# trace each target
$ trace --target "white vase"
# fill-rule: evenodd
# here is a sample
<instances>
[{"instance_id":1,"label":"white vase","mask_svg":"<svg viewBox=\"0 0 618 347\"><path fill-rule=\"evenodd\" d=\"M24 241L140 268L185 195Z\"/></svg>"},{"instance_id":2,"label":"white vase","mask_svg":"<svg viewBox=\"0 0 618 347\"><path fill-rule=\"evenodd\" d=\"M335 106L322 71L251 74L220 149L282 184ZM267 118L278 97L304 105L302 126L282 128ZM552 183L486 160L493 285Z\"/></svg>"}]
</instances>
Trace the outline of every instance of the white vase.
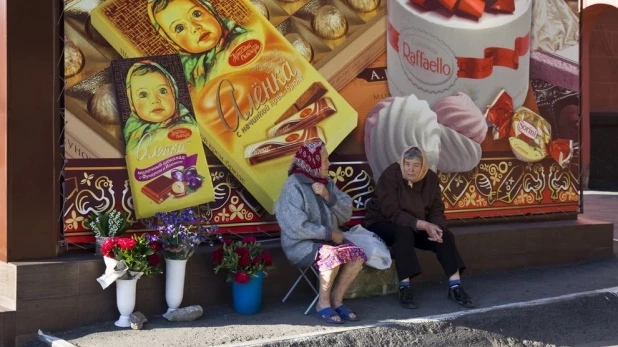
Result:
<instances>
[{"instance_id":1,"label":"white vase","mask_svg":"<svg viewBox=\"0 0 618 347\"><path fill-rule=\"evenodd\" d=\"M137 279L129 279L125 280L121 279L116 279L117 307L120 313L120 317L115 323L116 326L121 327L130 327L130 316L133 311L135 307L136 295L136 289Z\"/></svg>"},{"instance_id":2,"label":"white vase","mask_svg":"<svg viewBox=\"0 0 618 347\"><path fill-rule=\"evenodd\" d=\"M183 298L186 267L187 259L183 260L177 260L165 259L166 265L166 284L165 295L168 308L167 313L171 312L179 308Z\"/></svg>"}]
</instances>

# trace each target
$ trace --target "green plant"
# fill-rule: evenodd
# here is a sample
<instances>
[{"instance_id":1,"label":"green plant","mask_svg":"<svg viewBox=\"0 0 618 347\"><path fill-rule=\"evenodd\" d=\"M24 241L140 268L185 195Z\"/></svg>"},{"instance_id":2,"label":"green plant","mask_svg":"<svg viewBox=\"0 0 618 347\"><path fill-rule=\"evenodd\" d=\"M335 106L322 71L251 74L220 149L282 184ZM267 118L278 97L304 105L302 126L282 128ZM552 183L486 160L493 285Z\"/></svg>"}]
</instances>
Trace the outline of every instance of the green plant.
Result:
<instances>
[{"instance_id":1,"label":"green plant","mask_svg":"<svg viewBox=\"0 0 618 347\"><path fill-rule=\"evenodd\" d=\"M134 272L143 273L144 276L148 276L163 273L160 266L161 260L159 254L161 247L160 243L156 242L150 242L145 235L138 236L134 235L129 238L120 238L116 237L107 239L102 246L101 250L104 256L111 258L117 261L123 261L127 264L129 271Z\"/></svg>"},{"instance_id":2,"label":"green plant","mask_svg":"<svg viewBox=\"0 0 618 347\"><path fill-rule=\"evenodd\" d=\"M119 212L115 210L109 213L92 214L86 222L86 226L98 237L115 237L123 235L132 225L127 219L127 214L123 212Z\"/></svg>"},{"instance_id":3,"label":"green plant","mask_svg":"<svg viewBox=\"0 0 618 347\"><path fill-rule=\"evenodd\" d=\"M270 253L263 251L260 245L254 237L246 237L239 241L226 240L222 246L213 252L213 262L216 264L214 270L216 274L223 269L228 270L227 281L231 283L232 279L238 283L245 283L249 282L251 278L255 278L259 272L269 270L274 268Z\"/></svg>"}]
</instances>

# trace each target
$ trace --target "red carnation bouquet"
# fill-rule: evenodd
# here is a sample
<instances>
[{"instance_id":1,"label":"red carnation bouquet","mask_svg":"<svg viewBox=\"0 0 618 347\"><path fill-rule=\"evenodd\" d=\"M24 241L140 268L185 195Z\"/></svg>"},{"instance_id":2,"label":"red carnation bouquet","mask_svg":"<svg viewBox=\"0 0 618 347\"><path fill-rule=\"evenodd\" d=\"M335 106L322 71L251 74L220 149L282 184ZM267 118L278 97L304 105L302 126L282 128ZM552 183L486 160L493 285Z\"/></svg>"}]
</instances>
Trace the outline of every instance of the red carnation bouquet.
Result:
<instances>
[{"instance_id":1,"label":"red carnation bouquet","mask_svg":"<svg viewBox=\"0 0 618 347\"><path fill-rule=\"evenodd\" d=\"M255 237L245 237L239 241L226 240L222 246L213 252L213 261L215 264L214 272L217 273L223 269L228 270L227 282L231 282L233 280L237 283L243 284L249 282L251 278L257 277L258 273L274 269L272 257L269 253L262 250L261 246L257 241Z\"/></svg>"},{"instance_id":2,"label":"red carnation bouquet","mask_svg":"<svg viewBox=\"0 0 618 347\"><path fill-rule=\"evenodd\" d=\"M122 238L116 237L107 239L101 247L101 251L105 257L113 259L118 262L123 262L128 266L128 277L143 276L148 276L163 273L160 265L161 261L159 254L161 250L161 244L155 241L151 242L143 235L140 236L134 235L130 238Z\"/></svg>"}]
</instances>

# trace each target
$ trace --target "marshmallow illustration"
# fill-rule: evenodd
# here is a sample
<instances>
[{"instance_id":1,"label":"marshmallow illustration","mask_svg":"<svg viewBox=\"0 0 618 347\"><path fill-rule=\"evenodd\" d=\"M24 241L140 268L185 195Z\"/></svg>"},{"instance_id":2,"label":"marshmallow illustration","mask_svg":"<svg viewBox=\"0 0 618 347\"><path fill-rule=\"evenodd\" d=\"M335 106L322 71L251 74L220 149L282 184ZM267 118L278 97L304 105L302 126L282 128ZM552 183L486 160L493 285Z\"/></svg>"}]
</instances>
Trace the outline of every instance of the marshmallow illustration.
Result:
<instances>
[{"instance_id":1,"label":"marshmallow illustration","mask_svg":"<svg viewBox=\"0 0 618 347\"><path fill-rule=\"evenodd\" d=\"M472 140L478 143L482 143L486 136L488 128L487 122L483 114L470 97L466 93L458 92L453 95L443 98L433 105L432 109L437 115L437 119L439 123L454 130Z\"/></svg>"},{"instance_id":2,"label":"marshmallow illustration","mask_svg":"<svg viewBox=\"0 0 618 347\"><path fill-rule=\"evenodd\" d=\"M480 161L482 151L480 145L476 140L480 139L480 126L475 122L468 132L474 136L475 140L470 139L452 128L439 124L436 112L432 111L426 101L420 100L414 94L406 97L393 97L382 100L370 111L365 124L365 151L376 182L384 170L391 164L400 160L401 153L409 146L417 146L423 148L427 156L429 169L435 172L466 172L472 170ZM476 115L458 118L474 118ZM468 122L460 122L466 126ZM485 124L485 133L487 129Z\"/></svg>"}]
</instances>

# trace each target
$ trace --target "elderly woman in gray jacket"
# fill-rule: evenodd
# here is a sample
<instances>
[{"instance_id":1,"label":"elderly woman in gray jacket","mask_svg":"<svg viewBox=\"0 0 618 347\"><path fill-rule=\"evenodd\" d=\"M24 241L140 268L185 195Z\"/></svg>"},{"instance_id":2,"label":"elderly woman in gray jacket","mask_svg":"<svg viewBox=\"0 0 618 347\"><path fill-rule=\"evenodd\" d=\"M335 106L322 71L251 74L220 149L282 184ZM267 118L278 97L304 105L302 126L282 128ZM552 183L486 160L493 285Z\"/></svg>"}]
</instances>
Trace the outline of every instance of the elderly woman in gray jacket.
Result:
<instances>
[{"instance_id":1,"label":"elderly woman in gray jacket","mask_svg":"<svg viewBox=\"0 0 618 347\"><path fill-rule=\"evenodd\" d=\"M276 218L281 228L281 241L283 250L292 264L299 267L315 266L319 273L319 299L316 305L316 316L329 323L340 324L345 320L354 321L358 320L358 316L343 303L343 296L360 271L367 258L363 250L351 243L344 241L344 235L339 226L350 220L352 215L352 202L350 197L339 190L328 176L329 161L325 146L322 142L306 143L298 150L289 168L288 176L275 207ZM332 288L337 277L337 285Z\"/></svg>"}]
</instances>

